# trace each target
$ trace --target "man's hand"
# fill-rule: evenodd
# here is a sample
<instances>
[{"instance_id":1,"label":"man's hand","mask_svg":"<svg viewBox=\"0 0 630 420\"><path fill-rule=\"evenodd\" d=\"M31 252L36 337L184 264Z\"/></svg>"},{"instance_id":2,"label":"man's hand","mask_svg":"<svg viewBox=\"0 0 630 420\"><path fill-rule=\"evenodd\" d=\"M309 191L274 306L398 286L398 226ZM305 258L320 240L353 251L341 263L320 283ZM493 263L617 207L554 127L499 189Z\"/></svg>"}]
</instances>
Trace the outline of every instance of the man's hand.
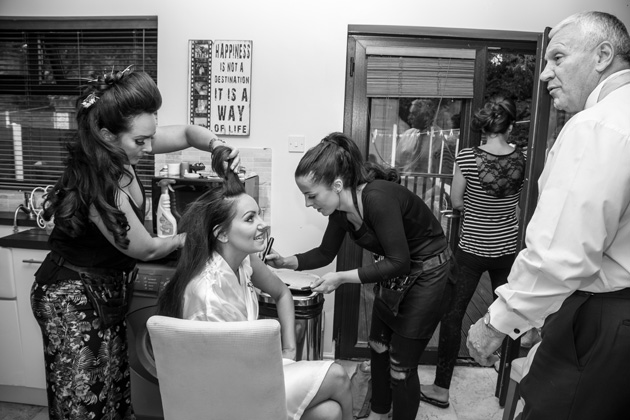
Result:
<instances>
[{"instance_id":1,"label":"man's hand","mask_svg":"<svg viewBox=\"0 0 630 420\"><path fill-rule=\"evenodd\" d=\"M500 359L494 353L501 345L506 334L495 332L485 325L483 318L481 318L473 325L469 329L467 340L467 347L471 356L475 359L476 362L483 366L491 366Z\"/></svg>"}]
</instances>

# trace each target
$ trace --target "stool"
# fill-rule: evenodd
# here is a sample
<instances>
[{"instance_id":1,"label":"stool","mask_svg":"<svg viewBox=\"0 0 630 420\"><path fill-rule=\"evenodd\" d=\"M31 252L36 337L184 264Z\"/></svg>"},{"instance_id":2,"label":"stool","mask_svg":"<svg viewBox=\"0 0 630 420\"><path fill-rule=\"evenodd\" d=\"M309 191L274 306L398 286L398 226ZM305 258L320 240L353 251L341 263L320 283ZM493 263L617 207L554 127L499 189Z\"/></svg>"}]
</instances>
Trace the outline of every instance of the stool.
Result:
<instances>
[{"instance_id":1,"label":"stool","mask_svg":"<svg viewBox=\"0 0 630 420\"><path fill-rule=\"evenodd\" d=\"M514 359L511 364L510 375L510 381L508 387L502 420L513 420L515 412L520 396L520 381L528 372L534 357L536 351L541 342L538 342L531 348L526 357Z\"/></svg>"}]
</instances>

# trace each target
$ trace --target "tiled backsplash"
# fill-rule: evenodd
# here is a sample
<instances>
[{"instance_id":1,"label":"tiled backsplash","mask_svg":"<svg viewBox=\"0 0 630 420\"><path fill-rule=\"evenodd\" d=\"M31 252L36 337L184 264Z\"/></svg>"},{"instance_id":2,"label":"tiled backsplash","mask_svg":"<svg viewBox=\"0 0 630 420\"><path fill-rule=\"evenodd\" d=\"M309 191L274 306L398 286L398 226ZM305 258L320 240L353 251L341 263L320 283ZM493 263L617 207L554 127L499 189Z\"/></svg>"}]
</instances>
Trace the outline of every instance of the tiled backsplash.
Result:
<instances>
[{"instance_id":1,"label":"tiled backsplash","mask_svg":"<svg viewBox=\"0 0 630 420\"><path fill-rule=\"evenodd\" d=\"M270 201L271 185L271 165L272 153L271 149L265 148L240 148L241 166L246 168L248 175L252 172L256 173L259 177L259 204L264 216L264 220L269 224L271 219ZM184 161L191 163L202 162L208 170L211 164L211 157L210 153L191 148L183 151L158 155L155 158L156 174L166 163L176 163ZM15 211L18 205L24 202L24 191L0 190L0 211ZM147 202L147 209L151 208L150 202Z\"/></svg>"},{"instance_id":2,"label":"tiled backsplash","mask_svg":"<svg viewBox=\"0 0 630 420\"><path fill-rule=\"evenodd\" d=\"M271 169L272 151L268 148L240 148L241 166L245 168L248 175L253 172L259 176L259 205L264 216L264 220L269 224L271 219L270 199L271 187ZM206 172L210 172L211 160L211 154L192 148L183 151L157 155L155 157L155 162L156 174L161 168L169 163L187 162L191 164L199 162L203 163L206 168Z\"/></svg>"},{"instance_id":3,"label":"tiled backsplash","mask_svg":"<svg viewBox=\"0 0 630 420\"><path fill-rule=\"evenodd\" d=\"M9 211L13 212L20 204L24 204L24 191L4 190L0 190L0 211ZM29 193L32 190L28 190Z\"/></svg>"}]
</instances>

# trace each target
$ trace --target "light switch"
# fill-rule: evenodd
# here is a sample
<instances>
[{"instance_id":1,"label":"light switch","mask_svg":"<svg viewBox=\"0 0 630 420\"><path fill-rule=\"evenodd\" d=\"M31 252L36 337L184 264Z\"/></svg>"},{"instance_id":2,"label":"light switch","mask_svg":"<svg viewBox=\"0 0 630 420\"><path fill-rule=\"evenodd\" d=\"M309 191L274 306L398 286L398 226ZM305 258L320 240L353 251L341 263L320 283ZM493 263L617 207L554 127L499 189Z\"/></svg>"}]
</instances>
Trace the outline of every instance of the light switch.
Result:
<instances>
[{"instance_id":1,"label":"light switch","mask_svg":"<svg viewBox=\"0 0 630 420\"><path fill-rule=\"evenodd\" d=\"M288 151L291 153L302 153L304 152L305 144L305 137L302 135L290 135L288 141Z\"/></svg>"}]
</instances>

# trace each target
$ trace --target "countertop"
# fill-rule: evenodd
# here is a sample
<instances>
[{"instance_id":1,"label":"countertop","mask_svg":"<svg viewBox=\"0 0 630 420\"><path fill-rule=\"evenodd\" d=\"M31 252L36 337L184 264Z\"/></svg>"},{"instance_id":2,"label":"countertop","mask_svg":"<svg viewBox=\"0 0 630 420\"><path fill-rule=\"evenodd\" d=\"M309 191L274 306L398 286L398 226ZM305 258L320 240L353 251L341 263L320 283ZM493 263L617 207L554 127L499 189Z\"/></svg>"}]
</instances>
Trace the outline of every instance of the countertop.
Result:
<instances>
[{"instance_id":1,"label":"countertop","mask_svg":"<svg viewBox=\"0 0 630 420\"><path fill-rule=\"evenodd\" d=\"M0 247L32 249L45 250L49 250L48 240L49 236L45 229L37 228L31 228L33 229L25 230L0 238Z\"/></svg>"},{"instance_id":2,"label":"countertop","mask_svg":"<svg viewBox=\"0 0 630 420\"><path fill-rule=\"evenodd\" d=\"M44 229L39 228L35 219L30 219L27 214L20 212L17 217L17 225L21 228L20 232L0 238L0 246L3 247L48 250L50 249L47 242L49 236ZM14 212L9 212L5 211L0 213L0 225L5 225L12 226L13 222ZM31 229L24 230L25 227L29 227Z\"/></svg>"},{"instance_id":3,"label":"countertop","mask_svg":"<svg viewBox=\"0 0 630 420\"><path fill-rule=\"evenodd\" d=\"M0 238L0 247L34 249L45 250L49 250L48 241L49 236L44 229L37 227L36 219L29 219L28 215L20 212L18 215L18 225L20 228L29 227L33 229L21 230L20 232L6 236ZM0 225L8 225L12 227L14 212L0 212ZM152 220L145 220L145 227L151 233L153 229Z\"/></svg>"},{"instance_id":4,"label":"countertop","mask_svg":"<svg viewBox=\"0 0 630 420\"><path fill-rule=\"evenodd\" d=\"M22 227L26 226L35 227L38 225L35 218L30 219L28 215L20 211L17 217L17 222L18 226ZM6 211L0 211L0 225L8 225L12 226L13 224L14 212Z\"/></svg>"}]
</instances>

